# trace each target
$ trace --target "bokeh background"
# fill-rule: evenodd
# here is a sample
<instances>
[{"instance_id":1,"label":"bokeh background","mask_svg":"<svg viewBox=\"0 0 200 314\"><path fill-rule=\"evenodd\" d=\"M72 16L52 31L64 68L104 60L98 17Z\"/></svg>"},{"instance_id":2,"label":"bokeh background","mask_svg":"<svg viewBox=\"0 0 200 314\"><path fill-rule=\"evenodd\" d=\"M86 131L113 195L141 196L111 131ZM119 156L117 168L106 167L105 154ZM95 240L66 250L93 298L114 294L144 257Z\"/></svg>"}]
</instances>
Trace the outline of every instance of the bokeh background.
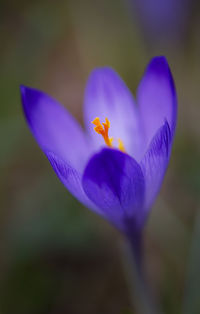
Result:
<instances>
[{"instance_id":1,"label":"bokeh background","mask_svg":"<svg viewBox=\"0 0 200 314\"><path fill-rule=\"evenodd\" d=\"M25 0L8 1L0 0L0 187L0 314L61 314L65 313L74 314L84 313L125 314L137 313L130 285L130 278L127 268L122 236L102 219L83 207L67 191L59 181L29 132L22 113L20 100L19 85L23 84L43 90L59 100L82 123L82 109L84 90L88 75L94 67L108 65L117 70L134 94L146 65L154 55L165 55L168 59L176 84L179 102L178 126L170 164L160 195L156 202L144 231L145 261L145 268L152 291L166 314L200 314L200 148L200 38L200 7L198 1L190 0L79 0Z\"/></svg>"}]
</instances>

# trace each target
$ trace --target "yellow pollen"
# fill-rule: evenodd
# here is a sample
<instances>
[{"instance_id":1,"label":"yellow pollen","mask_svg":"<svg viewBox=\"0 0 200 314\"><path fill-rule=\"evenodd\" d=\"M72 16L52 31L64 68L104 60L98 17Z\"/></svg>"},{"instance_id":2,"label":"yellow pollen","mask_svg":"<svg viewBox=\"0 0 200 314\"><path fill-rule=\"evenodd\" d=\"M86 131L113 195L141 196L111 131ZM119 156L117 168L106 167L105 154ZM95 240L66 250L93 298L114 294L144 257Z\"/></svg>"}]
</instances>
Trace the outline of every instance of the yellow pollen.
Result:
<instances>
[{"instance_id":1,"label":"yellow pollen","mask_svg":"<svg viewBox=\"0 0 200 314\"><path fill-rule=\"evenodd\" d=\"M123 151L121 152L126 152L125 149L123 142L119 137L118 140L118 146L119 150Z\"/></svg>"},{"instance_id":2,"label":"yellow pollen","mask_svg":"<svg viewBox=\"0 0 200 314\"><path fill-rule=\"evenodd\" d=\"M90 123L93 123L95 125L94 130L99 134L101 134L107 146L112 147L113 147L112 142L113 142L113 138L108 136L108 132L110 127L110 122L107 117L105 120L105 123L101 123L99 117L97 117ZM118 148L123 152L125 152L125 150L123 142L121 139L118 139Z\"/></svg>"}]
</instances>

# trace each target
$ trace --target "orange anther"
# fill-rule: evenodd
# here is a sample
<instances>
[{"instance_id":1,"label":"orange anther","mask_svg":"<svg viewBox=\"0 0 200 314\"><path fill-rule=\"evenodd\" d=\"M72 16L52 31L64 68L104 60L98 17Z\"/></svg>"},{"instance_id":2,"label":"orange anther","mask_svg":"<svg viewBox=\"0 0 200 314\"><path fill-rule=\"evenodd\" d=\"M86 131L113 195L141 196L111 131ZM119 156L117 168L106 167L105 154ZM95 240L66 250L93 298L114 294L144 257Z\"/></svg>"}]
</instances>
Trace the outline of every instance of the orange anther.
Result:
<instances>
[{"instance_id":1,"label":"orange anther","mask_svg":"<svg viewBox=\"0 0 200 314\"><path fill-rule=\"evenodd\" d=\"M106 117L105 122L105 123L100 124L100 120L98 117L96 118L91 122L95 125L94 129L97 133L102 135L106 144L110 147L112 147L112 138L109 138L108 135L108 131L110 127L110 122Z\"/></svg>"},{"instance_id":2,"label":"orange anther","mask_svg":"<svg viewBox=\"0 0 200 314\"><path fill-rule=\"evenodd\" d=\"M125 152L125 148L122 140L119 138L118 141L118 146L119 150L122 150L120 151Z\"/></svg>"},{"instance_id":3,"label":"orange anther","mask_svg":"<svg viewBox=\"0 0 200 314\"><path fill-rule=\"evenodd\" d=\"M110 121L106 118L104 123L101 124L99 117L97 117L90 123L93 123L95 125L94 130L99 134L101 134L107 146L112 147L113 138L108 136L108 132L110 127ZM118 139L118 148L123 152L125 152L125 150L123 142L121 139Z\"/></svg>"}]
</instances>

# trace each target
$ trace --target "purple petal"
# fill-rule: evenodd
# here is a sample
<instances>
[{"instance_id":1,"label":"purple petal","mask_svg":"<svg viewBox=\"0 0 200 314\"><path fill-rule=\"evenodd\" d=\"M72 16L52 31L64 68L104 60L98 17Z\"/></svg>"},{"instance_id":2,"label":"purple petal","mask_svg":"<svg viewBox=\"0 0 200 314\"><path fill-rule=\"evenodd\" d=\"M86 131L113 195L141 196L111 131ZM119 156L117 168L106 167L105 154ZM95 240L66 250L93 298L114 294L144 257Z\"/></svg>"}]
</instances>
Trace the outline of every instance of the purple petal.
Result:
<instances>
[{"instance_id":1,"label":"purple petal","mask_svg":"<svg viewBox=\"0 0 200 314\"><path fill-rule=\"evenodd\" d=\"M89 200L83 189L81 179L82 181L82 176L79 171L78 171L65 161L64 161L59 157L53 153L48 151L49 152L45 152L45 154L50 162L56 174L61 181L64 185L70 192L73 196L74 196L82 203L87 207L93 210L99 214L103 215L101 211Z\"/></svg>"},{"instance_id":2,"label":"purple petal","mask_svg":"<svg viewBox=\"0 0 200 314\"><path fill-rule=\"evenodd\" d=\"M149 144L158 129L164 124L165 120L168 121L172 136L173 136L175 129L176 124L177 108L177 104L176 93L174 84L173 80L167 61L164 57L154 57L148 66L139 86L137 95L137 99L139 107L142 124L144 131L146 139L146 144Z\"/></svg>"},{"instance_id":3,"label":"purple petal","mask_svg":"<svg viewBox=\"0 0 200 314\"><path fill-rule=\"evenodd\" d=\"M80 170L83 169L87 159L89 151L85 136L81 128L65 108L60 105L57 101L44 93L35 89L21 86L22 103L26 119L33 135L43 151L52 151L56 154L69 161L70 164Z\"/></svg>"},{"instance_id":4,"label":"purple petal","mask_svg":"<svg viewBox=\"0 0 200 314\"><path fill-rule=\"evenodd\" d=\"M167 120L164 125L158 130L151 143L144 157L141 162L141 168L142 168L145 180L146 191L145 196L145 209L148 211L152 205L153 202L160 189L163 179L166 170L168 165L171 148L172 139L171 132Z\"/></svg>"},{"instance_id":5,"label":"purple petal","mask_svg":"<svg viewBox=\"0 0 200 314\"><path fill-rule=\"evenodd\" d=\"M144 190L144 178L140 167L134 159L118 150L110 149L105 148L91 158L85 170L83 177L83 189L91 201L99 208L101 208L108 220L109 220L120 229L124 229L125 221L130 220L134 220L137 224L142 219L141 212L143 208Z\"/></svg>"},{"instance_id":6,"label":"purple petal","mask_svg":"<svg viewBox=\"0 0 200 314\"><path fill-rule=\"evenodd\" d=\"M97 147L105 145L102 137L94 131L91 122L94 118L99 117L101 122L104 122L107 117L111 123L109 133L110 136L116 140L113 144L117 146L117 139L120 138L124 143L126 151L137 159L139 147L142 142L140 138L139 130L138 113L133 97L125 84L114 70L110 68L100 68L93 71L89 78L85 95L85 106L84 110L85 116L85 124Z\"/></svg>"}]
</instances>

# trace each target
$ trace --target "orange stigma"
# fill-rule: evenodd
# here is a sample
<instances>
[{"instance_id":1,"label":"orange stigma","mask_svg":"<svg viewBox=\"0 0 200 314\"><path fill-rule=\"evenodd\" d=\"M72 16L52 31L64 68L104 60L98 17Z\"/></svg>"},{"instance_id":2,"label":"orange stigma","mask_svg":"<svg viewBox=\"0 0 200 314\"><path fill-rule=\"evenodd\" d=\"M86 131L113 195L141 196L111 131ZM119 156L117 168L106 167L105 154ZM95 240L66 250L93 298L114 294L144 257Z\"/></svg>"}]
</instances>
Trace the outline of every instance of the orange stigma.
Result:
<instances>
[{"instance_id":1,"label":"orange stigma","mask_svg":"<svg viewBox=\"0 0 200 314\"><path fill-rule=\"evenodd\" d=\"M113 138L108 136L108 132L110 127L110 122L107 117L105 120L105 123L101 123L99 117L97 117L90 123L93 123L95 125L94 130L99 134L101 134L104 140L106 145L110 147L113 147L112 142L113 142ZM121 139L118 139L118 148L123 152L125 152L125 150L123 142Z\"/></svg>"},{"instance_id":2,"label":"orange stigma","mask_svg":"<svg viewBox=\"0 0 200 314\"><path fill-rule=\"evenodd\" d=\"M99 134L101 134L107 146L112 147L112 141L113 139L108 137L108 131L110 127L110 122L106 117L105 122L105 123L100 124L100 119L98 117L96 118L91 122L95 125L94 130Z\"/></svg>"}]
</instances>

